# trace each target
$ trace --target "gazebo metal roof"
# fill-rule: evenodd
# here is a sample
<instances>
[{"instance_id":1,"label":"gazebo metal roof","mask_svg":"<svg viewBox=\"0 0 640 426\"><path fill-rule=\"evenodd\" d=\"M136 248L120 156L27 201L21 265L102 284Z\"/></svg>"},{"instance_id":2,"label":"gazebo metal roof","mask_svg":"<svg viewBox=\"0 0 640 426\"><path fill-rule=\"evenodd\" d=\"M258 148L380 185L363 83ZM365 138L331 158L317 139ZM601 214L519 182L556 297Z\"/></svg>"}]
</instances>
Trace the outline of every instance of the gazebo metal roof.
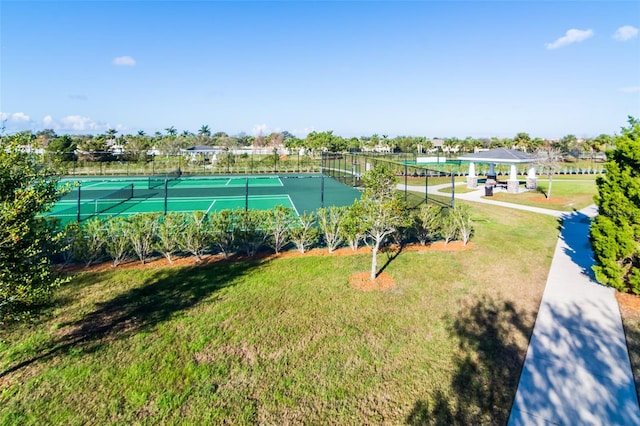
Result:
<instances>
[{"instance_id":1,"label":"gazebo metal roof","mask_svg":"<svg viewBox=\"0 0 640 426\"><path fill-rule=\"evenodd\" d=\"M508 164L516 164L531 163L536 161L537 157L535 156L518 150L502 148L497 148L491 150L479 152L458 157L458 160L461 160L477 162L497 163Z\"/></svg>"}]
</instances>

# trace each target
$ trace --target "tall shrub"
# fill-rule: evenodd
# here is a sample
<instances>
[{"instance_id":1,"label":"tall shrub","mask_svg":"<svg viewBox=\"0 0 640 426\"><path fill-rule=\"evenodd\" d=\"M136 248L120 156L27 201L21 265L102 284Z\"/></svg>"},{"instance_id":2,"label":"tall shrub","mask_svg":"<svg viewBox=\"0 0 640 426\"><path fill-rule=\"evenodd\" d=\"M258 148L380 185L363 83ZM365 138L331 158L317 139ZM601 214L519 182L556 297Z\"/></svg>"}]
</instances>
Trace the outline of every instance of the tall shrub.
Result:
<instances>
[{"instance_id":1,"label":"tall shrub","mask_svg":"<svg viewBox=\"0 0 640 426\"><path fill-rule=\"evenodd\" d=\"M291 231L291 239L299 252L304 253L316 244L319 234L318 230L315 226L316 222L316 215L312 213L305 213L299 217L299 223L294 226Z\"/></svg>"},{"instance_id":2,"label":"tall shrub","mask_svg":"<svg viewBox=\"0 0 640 426\"><path fill-rule=\"evenodd\" d=\"M615 149L607 152L607 160L605 164L605 174L597 179L598 193L595 200L600 212L591 225L591 238L596 264L593 268L598 281L622 291L640 294L640 121L629 116L629 127L623 128L620 135L615 138Z\"/></svg>"},{"instance_id":3,"label":"tall shrub","mask_svg":"<svg viewBox=\"0 0 640 426\"><path fill-rule=\"evenodd\" d=\"M357 250L360 244L360 242L364 240L366 235L365 223L362 219L364 212L364 203L360 200L356 200L352 205L348 207L345 214L340 223L340 234L342 237L349 245L353 251Z\"/></svg>"},{"instance_id":4,"label":"tall shrub","mask_svg":"<svg viewBox=\"0 0 640 426\"><path fill-rule=\"evenodd\" d=\"M328 250L331 254L343 241L343 234L341 230L342 221L348 211L346 207L331 206L326 208L322 208L317 211L317 220Z\"/></svg>"},{"instance_id":5,"label":"tall shrub","mask_svg":"<svg viewBox=\"0 0 640 426\"><path fill-rule=\"evenodd\" d=\"M196 211L191 215L186 215L185 219L186 221L185 225L178 237L178 243L181 250L189 253L196 257L196 263L200 263L202 260L202 256L207 248L210 246L210 234L208 228L208 219L204 212L200 211Z\"/></svg>"},{"instance_id":6,"label":"tall shrub","mask_svg":"<svg viewBox=\"0 0 640 426\"><path fill-rule=\"evenodd\" d=\"M124 231L130 242L133 250L142 264L144 264L153 251L157 237L159 213L143 213L130 216L126 219Z\"/></svg>"},{"instance_id":7,"label":"tall shrub","mask_svg":"<svg viewBox=\"0 0 640 426\"><path fill-rule=\"evenodd\" d=\"M234 246L236 233L233 231L237 225L239 218L240 211L226 209L218 212L211 212L209 215L209 231L212 243L218 247L223 254L227 259Z\"/></svg>"},{"instance_id":8,"label":"tall shrub","mask_svg":"<svg viewBox=\"0 0 640 426\"><path fill-rule=\"evenodd\" d=\"M236 240L239 241L248 256L253 256L268 239L267 214L265 211L257 210L240 210L238 215L239 219L236 229Z\"/></svg>"},{"instance_id":9,"label":"tall shrub","mask_svg":"<svg viewBox=\"0 0 640 426\"><path fill-rule=\"evenodd\" d=\"M126 228L128 227L128 222L126 218L119 216L108 219L105 223L105 250L108 256L112 259L114 267L117 267L127 256L130 252L132 247L130 239L126 232Z\"/></svg>"},{"instance_id":10,"label":"tall shrub","mask_svg":"<svg viewBox=\"0 0 640 426\"><path fill-rule=\"evenodd\" d=\"M426 245L429 241L435 241L441 230L443 213L442 212L442 207L434 204L424 204L416 214L415 221L416 231L416 235L421 245Z\"/></svg>"},{"instance_id":11,"label":"tall shrub","mask_svg":"<svg viewBox=\"0 0 640 426\"><path fill-rule=\"evenodd\" d=\"M44 166L32 155L22 148L31 144L31 134L24 133L16 135L0 137L0 321L18 319L27 315L31 308L47 300L53 289L63 281L51 267L51 258L58 250L61 233L54 228L50 222L40 216L48 210L61 194L57 187L59 174L51 168Z\"/></svg>"},{"instance_id":12,"label":"tall shrub","mask_svg":"<svg viewBox=\"0 0 640 426\"><path fill-rule=\"evenodd\" d=\"M173 262L173 256L179 249L179 240L178 236L183 232L185 221L185 215L181 213L169 212L159 219L157 231L157 237L155 240L153 248L164 256L170 264Z\"/></svg>"},{"instance_id":13,"label":"tall shrub","mask_svg":"<svg viewBox=\"0 0 640 426\"><path fill-rule=\"evenodd\" d=\"M277 255L285 245L289 243L290 239L290 233L294 222L297 220L293 210L290 208L282 206L276 206L274 209L267 211L266 217L267 223L267 228L270 234L268 240L269 244L274 250Z\"/></svg>"}]
</instances>

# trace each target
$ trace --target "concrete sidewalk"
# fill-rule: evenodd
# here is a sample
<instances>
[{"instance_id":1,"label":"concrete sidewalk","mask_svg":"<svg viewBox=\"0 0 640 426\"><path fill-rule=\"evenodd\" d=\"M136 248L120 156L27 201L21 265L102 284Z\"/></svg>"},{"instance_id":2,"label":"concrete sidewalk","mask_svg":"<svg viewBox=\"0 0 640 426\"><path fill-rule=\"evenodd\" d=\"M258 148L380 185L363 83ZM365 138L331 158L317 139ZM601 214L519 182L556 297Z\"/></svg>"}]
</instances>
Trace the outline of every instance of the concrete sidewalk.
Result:
<instances>
[{"instance_id":1,"label":"concrete sidewalk","mask_svg":"<svg viewBox=\"0 0 640 426\"><path fill-rule=\"evenodd\" d=\"M456 194L456 198L555 216L562 219L562 230L559 236L542 300L527 353L509 420L509 425L584 425L640 425L640 411L619 309L613 289L599 285L594 279L591 268L594 262L589 239L590 220L598 213L594 205L579 212L568 213L495 201L483 198L484 192L482 188L477 191ZM408 187L411 191L424 192L424 188ZM431 188L434 192L451 184Z\"/></svg>"},{"instance_id":2,"label":"concrete sidewalk","mask_svg":"<svg viewBox=\"0 0 640 426\"><path fill-rule=\"evenodd\" d=\"M509 425L551 424L640 425L640 411L619 309L613 289L596 284L592 274L593 256L588 237L591 217L596 215L595 205L564 217L561 234L558 240L542 300L530 342L509 421Z\"/></svg>"}]
</instances>

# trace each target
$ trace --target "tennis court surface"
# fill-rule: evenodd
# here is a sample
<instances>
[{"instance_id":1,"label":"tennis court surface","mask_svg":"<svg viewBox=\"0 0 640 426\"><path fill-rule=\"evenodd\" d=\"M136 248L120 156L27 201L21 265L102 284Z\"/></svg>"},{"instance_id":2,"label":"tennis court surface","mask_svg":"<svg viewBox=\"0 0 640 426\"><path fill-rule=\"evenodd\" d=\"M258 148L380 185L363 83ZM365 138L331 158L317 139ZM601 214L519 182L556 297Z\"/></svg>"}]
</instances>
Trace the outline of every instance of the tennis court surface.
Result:
<instances>
[{"instance_id":1,"label":"tennis court surface","mask_svg":"<svg viewBox=\"0 0 640 426\"><path fill-rule=\"evenodd\" d=\"M352 204L361 195L356 189L321 174L299 174L297 175L267 175L199 176L169 175L165 176L135 177L66 178L61 180L61 185L68 185L73 189L56 204L48 215L58 217L63 224L72 221L82 221L94 217L104 218L117 215L127 216L139 213L191 212L198 211L210 212L228 209L246 209L269 210L279 205L293 209L298 215L332 205L341 206Z\"/></svg>"}]
</instances>

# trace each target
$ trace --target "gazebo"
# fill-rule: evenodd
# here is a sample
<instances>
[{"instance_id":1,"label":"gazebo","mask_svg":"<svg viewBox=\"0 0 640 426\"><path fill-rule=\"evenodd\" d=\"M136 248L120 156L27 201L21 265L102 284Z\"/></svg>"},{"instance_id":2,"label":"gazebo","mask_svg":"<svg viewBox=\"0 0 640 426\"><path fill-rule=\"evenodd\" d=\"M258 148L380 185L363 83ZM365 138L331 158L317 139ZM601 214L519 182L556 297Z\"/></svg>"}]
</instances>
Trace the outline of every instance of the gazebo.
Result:
<instances>
[{"instance_id":1,"label":"gazebo","mask_svg":"<svg viewBox=\"0 0 640 426\"><path fill-rule=\"evenodd\" d=\"M516 166L520 164L530 164L527 175L526 184L527 189L537 189L537 180L534 163L538 157L518 150L501 148L483 151L458 157L458 160L469 161L469 170L467 178L467 188L477 188L478 184L478 177L475 170L475 163L488 163L490 168L486 178L496 178L495 167L496 164L510 164L510 169L509 178L507 182L507 191L510 193L519 193L519 183Z\"/></svg>"}]
</instances>

